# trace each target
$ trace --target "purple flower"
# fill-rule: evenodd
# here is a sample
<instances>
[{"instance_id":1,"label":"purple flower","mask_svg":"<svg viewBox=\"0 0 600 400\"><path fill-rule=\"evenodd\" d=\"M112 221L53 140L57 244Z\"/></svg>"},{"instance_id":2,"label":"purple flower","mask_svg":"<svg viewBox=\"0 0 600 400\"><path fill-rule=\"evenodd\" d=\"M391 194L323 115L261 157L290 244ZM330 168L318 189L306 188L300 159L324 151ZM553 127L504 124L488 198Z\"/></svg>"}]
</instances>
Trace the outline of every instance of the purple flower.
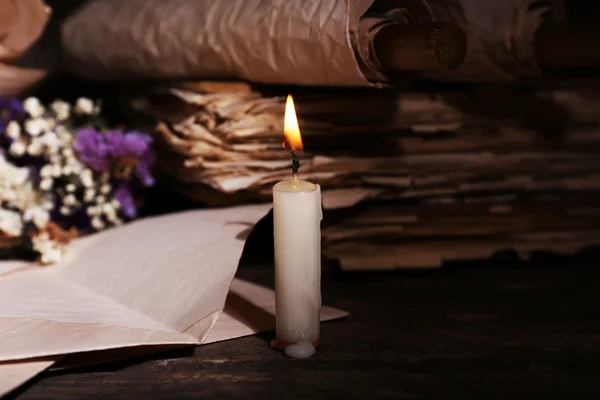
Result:
<instances>
[{"instance_id":1,"label":"purple flower","mask_svg":"<svg viewBox=\"0 0 600 400\"><path fill-rule=\"evenodd\" d=\"M78 154L81 161L97 172L103 172L107 170L109 166L109 149L105 141L102 133L92 128L85 128L77 131L74 147Z\"/></svg>"},{"instance_id":2,"label":"purple flower","mask_svg":"<svg viewBox=\"0 0 600 400\"><path fill-rule=\"evenodd\" d=\"M155 160L155 155L151 148L152 140L151 136L136 132L125 132L118 130L110 130L105 133L106 142L110 156L118 160L121 164L133 166L136 174L144 186L152 186L154 183L154 179L151 174L151 167Z\"/></svg>"},{"instance_id":3,"label":"purple flower","mask_svg":"<svg viewBox=\"0 0 600 400\"><path fill-rule=\"evenodd\" d=\"M24 115L25 113L21 100L14 98L0 98L0 132L4 133L6 127L11 120L14 120Z\"/></svg>"},{"instance_id":4,"label":"purple flower","mask_svg":"<svg viewBox=\"0 0 600 400\"><path fill-rule=\"evenodd\" d=\"M121 205L124 215L130 218L135 218L137 211L135 201L131 192L130 188L125 184L121 184L114 192L114 197Z\"/></svg>"}]
</instances>

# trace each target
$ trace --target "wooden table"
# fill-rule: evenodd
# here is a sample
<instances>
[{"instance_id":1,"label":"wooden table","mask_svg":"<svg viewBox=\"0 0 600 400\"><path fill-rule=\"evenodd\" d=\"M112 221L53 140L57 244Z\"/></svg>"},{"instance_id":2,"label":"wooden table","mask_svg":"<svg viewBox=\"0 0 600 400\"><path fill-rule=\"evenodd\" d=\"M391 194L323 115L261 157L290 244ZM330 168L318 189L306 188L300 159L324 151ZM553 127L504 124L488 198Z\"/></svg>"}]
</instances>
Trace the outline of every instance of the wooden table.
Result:
<instances>
[{"instance_id":1,"label":"wooden table","mask_svg":"<svg viewBox=\"0 0 600 400\"><path fill-rule=\"evenodd\" d=\"M575 260L542 259L532 264L521 264L508 260L452 266L436 271L416 273L327 273L323 282L324 303L352 311L348 319L322 324L323 346L312 359L291 360L266 345L273 332L204 346L188 351L174 351L147 358L67 372L45 374L11 397L21 400L86 399L326 399L511 398L600 398L600 279L599 258L582 256ZM264 265L242 265L239 274L242 278L272 286L272 270Z\"/></svg>"}]
</instances>

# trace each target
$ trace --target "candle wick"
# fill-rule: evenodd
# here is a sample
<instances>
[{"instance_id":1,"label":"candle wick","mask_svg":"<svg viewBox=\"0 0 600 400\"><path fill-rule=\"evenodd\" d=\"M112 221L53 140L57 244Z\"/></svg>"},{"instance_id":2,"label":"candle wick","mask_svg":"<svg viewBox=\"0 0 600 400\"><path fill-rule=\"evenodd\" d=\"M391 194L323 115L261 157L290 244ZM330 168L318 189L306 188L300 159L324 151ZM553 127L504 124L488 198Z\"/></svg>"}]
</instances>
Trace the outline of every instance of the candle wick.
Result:
<instances>
[{"instance_id":1,"label":"candle wick","mask_svg":"<svg viewBox=\"0 0 600 400\"><path fill-rule=\"evenodd\" d=\"M297 176L300 165L300 160L297 154L293 150L292 153L292 173L295 178Z\"/></svg>"},{"instance_id":2,"label":"candle wick","mask_svg":"<svg viewBox=\"0 0 600 400\"><path fill-rule=\"evenodd\" d=\"M284 140L283 147L288 149L291 153L292 157L292 173L294 177L297 177L298 172L300 165L300 161L298 152L297 152L291 144Z\"/></svg>"}]
</instances>

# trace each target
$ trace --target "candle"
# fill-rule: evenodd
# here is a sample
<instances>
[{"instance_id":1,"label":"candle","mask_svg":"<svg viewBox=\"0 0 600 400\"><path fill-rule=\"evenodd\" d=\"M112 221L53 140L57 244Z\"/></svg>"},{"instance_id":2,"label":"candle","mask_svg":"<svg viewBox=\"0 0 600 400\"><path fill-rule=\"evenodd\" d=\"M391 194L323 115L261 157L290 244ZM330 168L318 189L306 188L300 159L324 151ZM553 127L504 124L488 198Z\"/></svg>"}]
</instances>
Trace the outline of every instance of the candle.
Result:
<instances>
[{"instance_id":1,"label":"candle","mask_svg":"<svg viewBox=\"0 0 600 400\"><path fill-rule=\"evenodd\" d=\"M272 343L275 348L286 348L287 355L302 357L313 353L306 350L307 345L318 345L320 336L320 318L321 296L320 289L321 267L321 240L320 225L322 217L320 186L298 178L299 158L303 148L292 97L287 97L284 122L285 147L292 152L292 173L290 179L277 183L273 188L274 249L275 255L276 325L276 340ZM290 345L303 344L301 346Z\"/></svg>"}]
</instances>

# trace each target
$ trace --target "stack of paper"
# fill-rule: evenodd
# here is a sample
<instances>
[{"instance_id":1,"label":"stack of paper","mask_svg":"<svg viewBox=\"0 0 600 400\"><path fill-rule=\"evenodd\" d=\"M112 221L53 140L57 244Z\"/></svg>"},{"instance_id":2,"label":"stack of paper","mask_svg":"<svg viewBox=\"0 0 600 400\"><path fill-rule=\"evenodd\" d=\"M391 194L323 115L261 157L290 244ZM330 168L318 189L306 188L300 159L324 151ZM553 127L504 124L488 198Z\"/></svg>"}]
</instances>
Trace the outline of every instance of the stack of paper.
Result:
<instances>
[{"instance_id":1,"label":"stack of paper","mask_svg":"<svg viewBox=\"0 0 600 400\"><path fill-rule=\"evenodd\" d=\"M481 258L509 248L525 256L536 250L550 250L568 254L600 241L596 227L600 218L594 199L600 194L600 91L501 88L496 90L429 93L401 92L386 90L303 90L293 95L306 150L299 176L322 185L324 213L323 252L346 269L372 269L436 267L446 260ZM148 130L158 126L159 169L164 182L189 197L214 205L234 204L252 199L270 200L273 183L290 177L290 155L282 148L284 97L242 84L187 83L181 86L127 94L123 97L135 123Z\"/></svg>"},{"instance_id":2,"label":"stack of paper","mask_svg":"<svg viewBox=\"0 0 600 400\"><path fill-rule=\"evenodd\" d=\"M67 365L71 354L122 348L195 345L238 337L274 328L274 294L271 290L234 278L248 231L269 211L271 205L255 205L227 209L194 211L140 220L125 226L77 240L72 244L67 260L61 265L42 267L16 262L0 264L0 396L60 360ZM323 307L322 318L329 319L346 315L344 311ZM111 357L127 357L127 351L111 353ZM86 362L94 361L95 357L90 355ZM266 312L271 318L263 318Z\"/></svg>"},{"instance_id":3,"label":"stack of paper","mask_svg":"<svg viewBox=\"0 0 600 400\"><path fill-rule=\"evenodd\" d=\"M599 191L600 184L600 92L535 90L530 93L407 93L384 90L335 93L331 90L323 93L300 93L294 96L305 148L300 170L302 178L321 184L325 199L325 208L339 208L370 198L380 199L417 200L434 197L457 197L502 193L531 193L565 191ZM215 205L242 202L249 198L270 201L272 184L291 176L290 154L282 148L284 98L263 93L243 85L188 85L182 88L156 89L157 93L138 93L125 96L126 108L131 110L134 122L152 131L158 125L157 133L163 141L159 146L159 171L167 183L190 197Z\"/></svg>"}]
</instances>

